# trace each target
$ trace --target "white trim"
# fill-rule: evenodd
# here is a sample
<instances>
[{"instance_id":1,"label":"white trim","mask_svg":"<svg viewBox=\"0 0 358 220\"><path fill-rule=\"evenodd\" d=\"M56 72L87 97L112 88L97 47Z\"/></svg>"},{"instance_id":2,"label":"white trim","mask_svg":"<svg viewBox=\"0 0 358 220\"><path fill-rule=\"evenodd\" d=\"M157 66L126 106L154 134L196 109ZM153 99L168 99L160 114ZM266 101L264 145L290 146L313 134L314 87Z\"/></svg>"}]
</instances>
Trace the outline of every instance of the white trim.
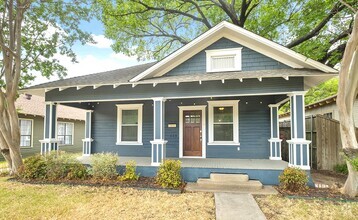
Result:
<instances>
[{"instance_id":1,"label":"white trim","mask_svg":"<svg viewBox=\"0 0 358 220\"><path fill-rule=\"evenodd\" d=\"M143 145L142 140L142 128L143 108L143 104L117 104L117 138L116 145ZM122 110L137 110L138 112L138 119L137 130L138 128L137 135L137 141L122 141L121 138L122 115L122 114Z\"/></svg>"},{"instance_id":2,"label":"white trim","mask_svg":"<svg viewBox=\"0 0 358 220\"><path fill-rule=\"evenodd\" d=\"M18 118L19 122L20 134L20 140L21 138L21 127L20 120L29 121L31 121L31 141L30 146L21 146L21 141L20 143L20 147L21 149L32 148L34 147L34 143L33 145L34 141L34 119L22 118Z\"/></svg>"},{"instance_id":3,"label":"white trim","mask_svg":"<svg viewBox=\"0 0 358 220\"><path fill-rule=\"evenodd\" d=\"M206 72L212 72L231 71L241 71L242 67L242 55L241 50L242 52L242 47L238 47L240 48L221 49L211 50L205 50L206 54ZM213 69L212 64L212 58L215 57L226 57L228 56L233 56L234 58L234 66L235 67L231 68Z\"/></svg>"},{"instance_id":4,"label":"white trim","mask_svg":"<svg viewBox=\"0 0 358 220\"><path fill-rule=\"evenodd\" d=\"M73 146L74 144L74 137L75 133L74 135L75 129L75 123L73 122L57 121L56 136L57 141L58 139L58 129L59 123L66 124L71 124L72 126L72 135L71 133L72 139L71 144L62 144L58 143L58 146ZM67 125L64 126L67 127ZM67 136L66 133L65 136Z\"/></svg>"},{"instance_id":5,"label":"white trim","mask_svg":"<svg viewBox=\"0 0 358 220\"><path fill-rule=\"evenodd\" d=\"M238 107L239 103L240 100L217 100L215 101L208 101L209 108L208 109L209 115L208 119L209 123L209 136L208 145L240 145L239 138L239 111ZM214 141L214 128L213 124L214 120L214 113L213 108L218 106L224 106L233 107L233 141Z\"/></svg>"},{"instance_id":6,"label":"white trim","mask_svg":"<svg viewBox=\"0 0 358 220\"><path fill-rule=\"evenodd\" d=\"M228 38L247 47L272 58L293 68L314 68L326 72L332 72L337 73L338 71L321 63L310 59L283 46L262 37L235 25L228 23L230 22L223 21L184 46L167 57L130 80L130 82L136 82L148 76L155 74L157 76L163 75L180 64L185 61L210 44L223 37Z\"/></svg>"},{"instance_id":7,"label":"white trim","mask_svg":"<svg viewBox=\"0 0 358 220\"><path fill-rule=\"evenodd\" d=\"M197 105L193 106L178 106L179 110L179 158L206 158L206 105ZM189 111L191 110L201 110L202 112L202 156L200 157L184 156L183 153L183 119L184 121L183 115L183 111Z\"/></svg>"},{"instance_id":8,"label":"white trim","mask_svg":"<svg viewBox=\"0 0 358 220\"><path fill-rule=\"evenodd\" d=\"M166 100L171 99L183 99L200 98L204 98L223 97L235 97L250 96L254 96L273 95L287 95L288 92L273 92L269 93L249 93L237 94L215 95L208 95L188 96L177 96L165 97ZM69 103L88 102L105 102L124 101L137 101L150 100L154 100L150 97L146 97L148 98L137 98L117 99L105 99L81 100L61 101L54 101L59 104L64 103Z\"/></svg>"}]
</instances>

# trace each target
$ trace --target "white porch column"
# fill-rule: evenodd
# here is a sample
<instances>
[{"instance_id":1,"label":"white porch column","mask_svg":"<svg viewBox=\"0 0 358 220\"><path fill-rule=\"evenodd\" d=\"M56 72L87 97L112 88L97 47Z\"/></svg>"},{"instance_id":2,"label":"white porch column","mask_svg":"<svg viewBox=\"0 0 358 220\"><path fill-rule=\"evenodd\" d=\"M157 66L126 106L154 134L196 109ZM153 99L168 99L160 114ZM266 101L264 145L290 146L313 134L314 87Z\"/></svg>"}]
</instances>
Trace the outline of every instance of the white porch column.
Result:
<instances>
[{"instance_id":1,"label":"white porch column","mask_svg":"<svg viewBox=\"0 0 358 220\"><path fill-rule=\"evenodd\" d=\"M83 143L83 155L86 156L90 155L91 153L91 144L93 140L91 135L91 131L92 115L93 110L87 110L86 113L85 130L85 137L86 138L82 139Z\"/></svg>"},{"instance_id":2,"label":"white porch column","mask_svg":"<svg viewBox=\"0 0 358 220\"><path fill-rule=\"evenodd\" d=\"M279 104L271 104L273 105L269 105L270 109L271 127L271 136L269 140L268 140L270 144L270 155L269 159L272 160L282 160L281 153L281 141L279 131L279 118L278 116Z\"/></svg>"},{"instance_id":3,"label":"white porch column","mask_svg":"<svg viewBox=\"0 0 358 220\"><path fill-rule=\"evenodd\" d=\"M44 139L40 140L41 144L41 154L46 154L51 152L52 151L57 151L59 150L57 138L57 106L55 103L51 102L46 102L45 104L45 108L44 129Z\"/></svg>"},{"instance_id":4,"label":"white porch column","mask_svg":"<svg viewBox=\"0 0 358 220\"><path fill-rule=\"evenodd\" d=\"M156 166L160 165L163 161L165 157L166 153L166 145L167 141L165 139L164 141L165 135L165 100L162 96L157 98L153 98L153 123L154 127L153 132L154 139L155 140L151 141L152 146L151 157L151 164L152 166Z\"/></svg>"},{"instance_id":5,"label":"white porch column","mask_svg":"<svg viewBox=\"0 0 358 220\"><path fill-rule=\"evenodd\" d=\"M310 169L309 152L309 145L311 141L306 140L305 121L305 111L304 96L305 92L294 92L289 94L290 98L291 120L290 119L291 127L291 140L287 140L289 147L289 166L294 167L298 167L302 169L308 170Z\"/></svg>"}]
</instances>

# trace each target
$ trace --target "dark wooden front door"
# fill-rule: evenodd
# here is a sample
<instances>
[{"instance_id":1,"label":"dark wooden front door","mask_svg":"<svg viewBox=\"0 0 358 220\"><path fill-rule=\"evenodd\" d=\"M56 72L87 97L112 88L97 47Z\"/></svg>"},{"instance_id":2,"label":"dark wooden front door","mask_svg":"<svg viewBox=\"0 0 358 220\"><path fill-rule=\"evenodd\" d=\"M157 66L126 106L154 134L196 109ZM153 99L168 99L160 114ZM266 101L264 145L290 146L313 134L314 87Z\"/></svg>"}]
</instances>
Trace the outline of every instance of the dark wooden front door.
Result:
<instances>
[{"instance_id":1,"label":"dark wooden front door","mask_svg":"<svg viewBox=\"0 0 358 220\"><path fill-rule=\"evenodd\" d=\"M202 156L202 111L200 110L193 110L191 111L183 111L183 144L183 156Z\"/></svg>"}]
</instances>

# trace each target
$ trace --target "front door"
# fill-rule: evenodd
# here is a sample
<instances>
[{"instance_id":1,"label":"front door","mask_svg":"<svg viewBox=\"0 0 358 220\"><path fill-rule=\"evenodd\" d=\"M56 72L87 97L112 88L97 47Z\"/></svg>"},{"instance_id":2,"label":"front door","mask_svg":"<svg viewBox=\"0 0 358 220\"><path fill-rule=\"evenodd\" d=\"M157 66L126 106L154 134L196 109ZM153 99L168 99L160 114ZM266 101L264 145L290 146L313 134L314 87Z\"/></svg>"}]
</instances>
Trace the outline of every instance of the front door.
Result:
<instances>
[{"instance_id":1,"label":"front door","mask_svg":"<svg viewBox=\"0 0 358 220\"><path fill-rule=\"evenodd\" d=\"M192 110L188 111L183 111L183 156L196 156L201 157L202 155L202 111L200 110Z\"/></svg>"}]
</instances>

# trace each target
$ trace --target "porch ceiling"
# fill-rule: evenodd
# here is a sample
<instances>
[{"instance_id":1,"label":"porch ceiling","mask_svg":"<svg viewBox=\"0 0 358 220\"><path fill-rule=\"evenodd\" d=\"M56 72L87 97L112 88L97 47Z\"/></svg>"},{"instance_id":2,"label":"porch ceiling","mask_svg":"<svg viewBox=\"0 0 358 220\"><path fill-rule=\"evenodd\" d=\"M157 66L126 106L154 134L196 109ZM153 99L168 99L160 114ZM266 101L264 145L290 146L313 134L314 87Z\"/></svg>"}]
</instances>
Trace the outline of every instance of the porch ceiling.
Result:
<instances>
[{"instance_id":1,"label":"porch ceiling","mask_svg":"<svg viewBox=\"0 0 358 220\"><path fill-rule=\"evenodd\" d=\"M211 158L166 158L171 159L180 160L182 163L182 167L205 168L212 168L235 169L243 169L264 170L281 170L285 169L289 164L285 161L278 160L260 159L233 159ZM151 166L151 157L120 157L118 165L125 165L129 161L133 160L137 162L137 166ZM90 156L83 156L78 158L82 163L87 164L91 164Z\"/></svg>"}]
</instances>

